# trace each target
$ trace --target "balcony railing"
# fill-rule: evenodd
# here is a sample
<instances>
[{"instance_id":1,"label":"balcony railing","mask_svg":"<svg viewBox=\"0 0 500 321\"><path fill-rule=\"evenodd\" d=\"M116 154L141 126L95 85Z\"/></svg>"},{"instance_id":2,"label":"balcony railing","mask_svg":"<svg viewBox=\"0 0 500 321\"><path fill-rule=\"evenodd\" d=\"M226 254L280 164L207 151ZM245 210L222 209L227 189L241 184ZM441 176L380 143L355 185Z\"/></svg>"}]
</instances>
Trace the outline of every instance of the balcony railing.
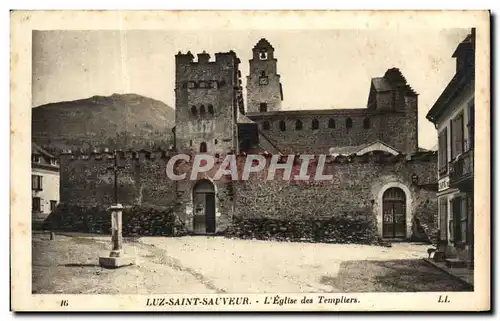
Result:
<instances>
[{"instance_id":1,"label":"balcony railing","mask_svg":"<svg viewBox=\"0 0 500 321\"><path fill-rule=\"evenodd\" d=\"M472 182L473 178L474 164L474 150L472 149L463 153L450 163L449 182L450 186L456 185L464 183Z\"/></svg>"}]
</instances>

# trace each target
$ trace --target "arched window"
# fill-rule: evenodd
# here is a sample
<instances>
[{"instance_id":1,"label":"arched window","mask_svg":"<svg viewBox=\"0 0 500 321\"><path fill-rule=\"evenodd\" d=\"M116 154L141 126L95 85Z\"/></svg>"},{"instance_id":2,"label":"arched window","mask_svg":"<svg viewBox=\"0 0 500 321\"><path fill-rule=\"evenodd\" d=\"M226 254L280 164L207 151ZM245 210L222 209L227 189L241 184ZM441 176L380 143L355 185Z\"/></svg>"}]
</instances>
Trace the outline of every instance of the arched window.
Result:
<instances>
[{"instance_id":1,"label":"arched window","mask_svg":"<svg viewBox=\"0 0 500 321\"><path fill-rule=\"evenodd\" d=\"M218 140L216 138L214 141L215 146L216 145L218 144Z\"/></svg>"},{"instance_id":2,"label":"arched window","mask_svg":"<svg viewBox=\"0 0 500 321\"><path fill-rule=\"evenodd\" d=\"M202 105L200 107L200 115L204 115L205 113L205 107L206 106Z\"/></svg>"},{"instance_id":3,"label":"arched window","mask_svg":"<svg viewBox=\"0 0 500 321\"><path fill-rule=\"evenodd\" d=\"M351 129L353 125L352 120L351 118L347 118L346 121L346 128L350 129L350 127Z\"/></svg>"},{"instance_id":4,"label":"arched window","mask_svg":"<svg viewBox=\"0 0 500 321\"><path fill-rule=\"evenodd\" d=\"M203 152L207 152L207 146L206 142L202 142L200 145L200 152L205 153Z\"/></svg>"},{"instance_id":5,"label":"arched window","mask_svg":"<svg viewBox=\"0 0 500 321\"><path fill-rule=\"evenodd\" d=\"M319 128L319 123L317 119L313 119L312 122L312 129L314 130Z\"/></svg>"},{"instance_id":6,"label":"arched window","mask_svg":"<svg viewBox=\"0 0 500 321\"><path fill-rule=\"evenodd\" d=\"M268 130L270 129L270 125L269 121L264 121L263 124L263 128L264 130Z\"/></svg>"},{"instance_id":7,"label":"arched window","mask_svg":"<svg viewBox=\"0 0 500 321\"><path fill-rule=\"evenodd\" d=\"M370 120L369 118L365 118L363 121L363 128L365 129L369 129L370 127Z\"/></svg>"},{"instance_id":8,"label":"arched window","mask_svg":"<svg viewBox=\"0 0 500 321\"><path fill-rule=\"evenodd\" d=\"M329 118L328 124L328 128L335 128L335 120L331 118L330 120Z\"/></svg>"},{"instance_id":9,"label":"arched window","mask_svg":"<svg viewBox=\"0 0 500 321\"><path fill-rule=\"evenodd\" d=\"M197 115L197 110L196 106L193 105L191 108L191 112L193 115Z\"/></svg>"},{"instance_id":10,"label":"arched window","mask_svg":"<svg viewBox=\"0 0 500 321\"><path fill-rule=\"evenodd\" d=\"M302 121L300 120L296 120L296 124L295 126L296 130L302 130L303 126Z\"/></svg>"},{"instance_id":11,"label":"arched window","mask_svg":"<svg viewBox=\"0 0 500 321\"><path fill-rule=\"evenodd\" d=\"M279 124L280 128L281 131L285 131L286 130L286 126L285 121L281 120Z\"/></svg>"},{"instance_id":12,"label":"arched window","mask_svg":"<svg viewBox=\"0 0 500 321\"><path fill-rule=\"evenodd\" d=\"M192 148L193 143L191 139L190 141L190 145Z\"/></svg>"},{"instance_id":13,"label":"arched window","mask_svg":"<svg viewBox=\"0 0 500 321\"><path fill-rule=\"evenodd\" d=\"M261 76L264 77L266 76L265 71L261 71Z\"/></svg>"},{"instance_id":14,"label":"arched window","mask_svg":"<svg viewBox=\"0 0 500 321\"><path fill-rule=\"evenodd\" d=\"M208 112L213 115L214 113L214 108L212 104L209 104L208 107Z\"/></svg>"}]
</instances>

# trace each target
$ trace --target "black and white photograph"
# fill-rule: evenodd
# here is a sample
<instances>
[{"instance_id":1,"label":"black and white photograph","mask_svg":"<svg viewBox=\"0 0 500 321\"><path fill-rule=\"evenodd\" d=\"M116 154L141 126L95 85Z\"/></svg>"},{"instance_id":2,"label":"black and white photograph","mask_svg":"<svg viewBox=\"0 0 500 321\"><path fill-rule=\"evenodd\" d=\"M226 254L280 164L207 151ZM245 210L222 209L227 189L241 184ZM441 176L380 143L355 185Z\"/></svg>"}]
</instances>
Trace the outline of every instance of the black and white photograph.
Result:
<instances>
[{"instance_id":1,"label":"black and white photograph","mask_svg":"<svg viewBox=\"0 0 500 321\"><path fill-rule=\"evenodd\" d=\"M229 21L230 12L213 20L215 26L203 28L211 12L179 14L176 19L189 21L189 27L160 28L143 27L135 12L121 26L113 22L113 11L99 13L79 12L95 25L83 29L79 15L73 27L57 28L58 23L71 24L70 12L43 19L43 27L36 28L36 18L45 12L20 12L10 18L12 26L29 20L33 28L23 32L32 38L22 46L30 70L19 71L27 81L27 106L12 107L12 124L23 128L22 160L10 170L21 172L17 200L27 212L17 218L24 226L22 249L12 263L24 268L11 276L12 283L23 274L23 295L40 301L48 294L50 303L17 300L18 307L59 310L251 311L464 310L489 310L489 141L489 128L475 125L489 123L489 12L462 12L462 24L443 11L442 20L415 13L414 28L401 11L392 24L381 24L366 15L366 24L343 25L348 13L340 14L337 22L308 28L315 15L302 17L304 24L292 26L283 14L274 27L264 15L245 16ZM111 297L127 296L131 303L104 303ZM27 191L29 161L31 172L31 196ZM12 220L10 233L14 244L17 233ZM97 24L107 16L111 19L101 30ZM11 216L17 215L13 199Z\"/></svg>"}]
</instances>

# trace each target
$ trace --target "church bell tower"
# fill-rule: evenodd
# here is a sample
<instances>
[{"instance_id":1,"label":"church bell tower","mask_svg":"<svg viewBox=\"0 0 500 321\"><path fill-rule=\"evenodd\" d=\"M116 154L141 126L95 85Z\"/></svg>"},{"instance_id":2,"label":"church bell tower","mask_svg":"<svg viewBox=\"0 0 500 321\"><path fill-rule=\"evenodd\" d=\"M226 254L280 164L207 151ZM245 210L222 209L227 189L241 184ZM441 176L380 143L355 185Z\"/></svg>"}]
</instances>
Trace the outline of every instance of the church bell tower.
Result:
<instances>
[{"instance_id":1,"label":"church bell tower","mask_svg":"<svg viewBox=\"0 0 500 321\"><path fill-rule=\"evenodd\" d=\"M258 113L276 111L280 111L283 98L282 86L280 82L280 76L277 72L277 60L274 56L274 49L266 39L262 38L252 49L253 54L252 58L249 62L249 73L246 86L247 92L248 113Z\"/></svg>"}]
</instances>

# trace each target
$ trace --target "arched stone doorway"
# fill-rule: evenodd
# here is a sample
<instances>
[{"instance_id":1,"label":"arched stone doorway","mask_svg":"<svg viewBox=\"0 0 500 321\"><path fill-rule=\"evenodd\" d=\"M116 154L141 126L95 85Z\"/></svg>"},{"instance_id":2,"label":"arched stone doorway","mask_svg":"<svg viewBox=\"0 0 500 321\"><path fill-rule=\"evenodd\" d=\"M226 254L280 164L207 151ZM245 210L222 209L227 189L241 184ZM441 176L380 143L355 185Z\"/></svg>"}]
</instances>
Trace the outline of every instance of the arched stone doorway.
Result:
<instances>
[{"instance_id":1,"label":"arched stone doorway","mask_svg":"<svg viewBox=\"0 0 500 321\"><path fill-rule=\"evenodd\" d=\"M382 228L382 238L406 238L406 231L407 227L406 218L407 215L406 210L406 195L404 191L397 187L391 187L384 192L382 200L382 211L383 215Z\"/></svg>"},{"instance_id":2,"label":"arched stone doorway","mask_svg":"<svg viewBox=\"0 0 500 321\"><path fill-rule=\"evenodd\" d=\"M215 189L213 183L208 180L200 180L195 185L193 189L193 231L197 234L206 234L215 233Z\"/></svg>"}]
</instances>

